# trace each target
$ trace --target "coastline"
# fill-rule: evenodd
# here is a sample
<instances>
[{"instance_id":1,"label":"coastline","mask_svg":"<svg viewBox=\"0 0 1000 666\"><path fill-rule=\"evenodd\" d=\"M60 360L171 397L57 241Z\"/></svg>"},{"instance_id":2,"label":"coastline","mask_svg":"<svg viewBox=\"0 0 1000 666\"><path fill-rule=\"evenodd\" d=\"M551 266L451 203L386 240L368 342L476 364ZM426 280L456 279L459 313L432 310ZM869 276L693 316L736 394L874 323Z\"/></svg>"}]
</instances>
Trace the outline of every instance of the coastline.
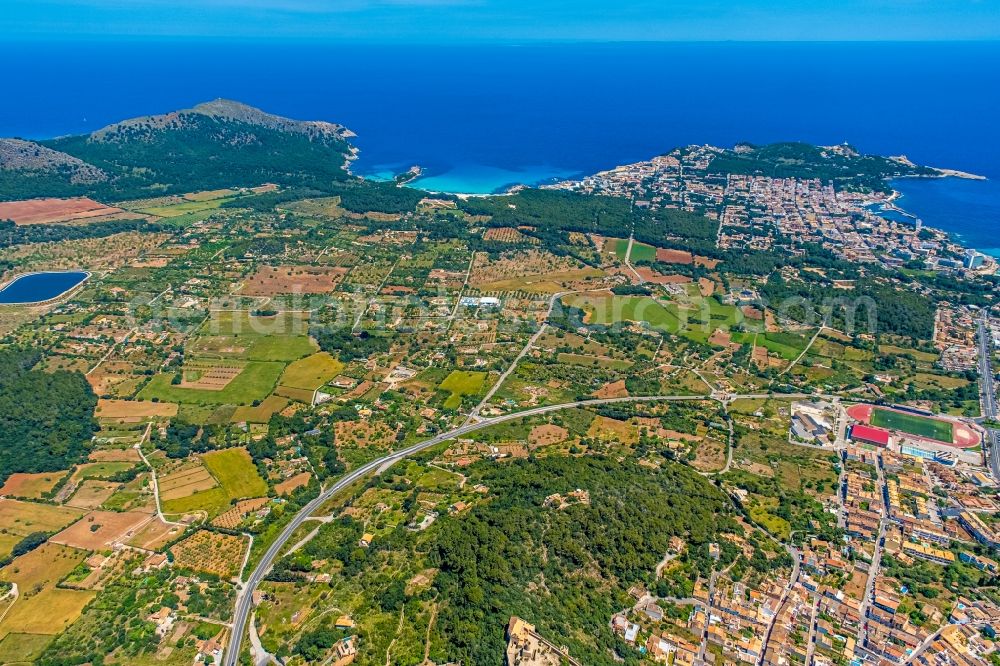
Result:
<instances>
[{"instance_id":1,"label":"coastline","mask_svg":"<svg viewBox=\"0 0 1000 666\"><path fill-rule=\"evenodd\" d=\"M381 181L394 181L400 186L407 186L424 191L430 196L452 196L465 200L495 196L510 196L526 188L543 187L550 182L558 182L567 178L560 175L551 175L553 168L546 169L526 167L519 169L505 169L480 165L466 165L436 174L425 168L413 167L406 171L365 174L358 177ZM887 197L874 198L871 203L907 220L895 220L901 223L920 224L943 234L955 244L967 249L973 249L994 259L1000 258L1000 252L997 248L983 247L982 239L971 242L960 230L950 229L934 216L929 217L926 213L917 212L901 202L907 194L890 185L891 190ZM934 173L895 176L886 179L887 182L906 179L933 180L946 180L952 178L968 181L985 182L991 180L986 176L956 169L929 167ZM906 165L914 165L906 156L891 157ZM482 191L494 184L489 182L491 176L496 176L500 184L488 191ZM506 180L517 175L526 176L520 180ZM462 187L462 182L476 183L468 188ZM351 155L356 160L360 150L355 149ZM572 175L569 179L583 177L580 173Z\"/></svg>"},{"instance_id":2,"label":"coastline","mask_svg":"<svg viewBox=\"0 0 1000 666\"><path fill-rule=\"evenodd\" d=\"M899 176L896 178L940 178L953 177L974 180L989 180L985 176L955 169L935 167L927 165L922 165L936 172L936 175L922 175L918 174ZM912 161L905 155L888 156L887 159L893 160L908 167L916 167L920 166Z\"/></svg>"},{"instance_id":3,"label":"coastline","mask_svg":"<svg viewBox=\"0 0 1000 666\"><path fill-rule=\"evenodd\" d=\"M920 221L923 227L942 233L952 242L968 250L973 250L989 257L1000 264L1000 247L988 247L989 243L983 243L981 238L970 241L963 229L949 228L947 224L942 225L941 220L932 214L929 219L927 213L916 213L913 208L906 205L907 194L892 186L892 192L883 205L884 209L889 210L916 221ZM887 179L889 182L897 180L928 181L946 181L951 178L965 181L986 182L992 182L988 177L962 172L963 176L955 175L946 169L937 169L941 175L931 176L909 176Z\"/></svg>"},{"instance_id":4,"label":"coastline","mask_svg":"<svg viewBox=\"0 0 1000 666\"><path fill-rule=\"evenodd\" d=\"M935 167L926 167L935 171L935 174L909 174L891 177L890 180L903 179L933 179L956 178L967 180L982 181L988 181L989 177L959 170Z\"/></svg>"},{"instance_id":5,"label":"coastline","mask_svg":"<svg viewBox=\"0 0 1000 666\"><path fill-rule=\"evenodd\" d=\"M931 167L932 168L939 172L941 178L953 177L971 180L976 180L985 181L989 179L986 176L958 170L945 168Z\"/></svg>"}]
</instances>

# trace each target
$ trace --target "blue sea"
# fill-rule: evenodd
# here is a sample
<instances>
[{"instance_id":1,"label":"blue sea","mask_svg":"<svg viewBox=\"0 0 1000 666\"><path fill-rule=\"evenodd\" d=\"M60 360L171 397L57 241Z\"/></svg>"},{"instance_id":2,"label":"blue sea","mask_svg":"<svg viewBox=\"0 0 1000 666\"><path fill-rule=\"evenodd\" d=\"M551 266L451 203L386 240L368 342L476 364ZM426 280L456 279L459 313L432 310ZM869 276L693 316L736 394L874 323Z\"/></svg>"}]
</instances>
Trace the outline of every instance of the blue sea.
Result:
<instances>
[{"instance_id":1,"label":"blue sea","mask_svg":"<svg viewBox=\"0 0 1000 666\"><path fill-rule=\"evenodd\" d=\"M419 164L426 172L416 185L435 191L488 193L516 183L537 184L645 159L680 145L797 140L821 144L850 142L865 152L906 155L916 162L986 175L989 182L908 180L897 184L905 196L898 203L930 225L947 229L983 250L997 247L994 235L1000 208L1000 43L821 43L521 44L466 46L264 44L138 41L114 44L0 44L8 101L0 106L0 135L33 138L89 131L123 118L172 110L219 97L233 98L289 117L338 121L355 131L362 158L354 165L358 174L385 177Z\"/></svg>"}]
</instances>

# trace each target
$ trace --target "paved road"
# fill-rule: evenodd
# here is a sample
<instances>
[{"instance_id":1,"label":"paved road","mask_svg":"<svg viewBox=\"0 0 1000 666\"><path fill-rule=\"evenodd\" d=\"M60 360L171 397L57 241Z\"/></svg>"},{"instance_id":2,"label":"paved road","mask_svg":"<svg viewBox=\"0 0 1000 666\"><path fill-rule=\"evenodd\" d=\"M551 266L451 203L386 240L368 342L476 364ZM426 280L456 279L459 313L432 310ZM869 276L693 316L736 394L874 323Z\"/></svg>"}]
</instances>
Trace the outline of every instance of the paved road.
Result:
<instances>
[{"instance_id":1,"label":"paved road","mask_svg":"<svg viewBox=\"0 0 1000 666\"><path fill-rule=\"evenodd\" d=\"M979 342L979 367L981 378L981 384L983 396L983 416L988 419L996 419L998 414L997 397L991 358L991 345L989 329L987 325L985 310L984 317L977 323Z\"/></svg>"},{"instance_id":2,"label":"paved road","mask_svg":"<svg viewBox=\"0 0 1000 666\"><path fill-rule=\"evenodd\" d=\"M479 417L481 411L492 399L495 394L516 369L522 359L527 355L547 329L549 320L558 301L565 296L578 293L584 293L589 290L571 290L554 293L550 298L545 316L537 331L532 335L519 353L482 399L470 412L468 417L463 425L468 425ZM606 289L599 289L594 291L606 291Z\"/></svg>"},{"instance_id":3,"label":"paved road","mask_svg":"<svg viewBox=\"0 0 1000 666\"><path fill-rule=\"evenodd\" d=\"M696 664L706 664L705 660L708 642L708 631L710 624L710 620L714 605L715 588L719 574L719 572L713 570L709 580L708 595L708 601L705 612L706 620L701 639L697 656Z\"/></svg>"},{"instance_id":4,"label":"paved road","mask_svg":"<svg viewBox=\"0 0 1000 666\"><path fill-rule=\"evenodd\" d=\"M592 399L539 407L465 424L459 427L372 461L344 476L301 509L266 551L260 562L239 591L233 621L233 634L223 660L223 666L236 666L244 632L253 606L252 601L253 593L267 574L294 532L323 504L332 497L369 473L384 470L397 462L448 440L460 437L478 430L509 421L576 407L589 407L620 403L684 401L699 401L713 399L703 395L665 395L661 396L635 396L622 398ZM751 394L727 395L731 399L765 399L771 395L765 394ZM800 399L811 397L811 394L780 394L781 399Z\"/></svg>"},{"instance_id":5,"label":"paved road","mask_svg":"<svg viewBox=\"0 0 1000 666\"><path fill-rule=\"evenodd\" d=\"M814 662L814 655L816 643L817 618L820 600L819 594L815 594L811 599L812 608L811 612L809 632L807 640L807 651L804 666L811 666Z\"/></svg>"},{"instance_id":6,"label":"paved road","mask_svg":"<svg viewBox=\"0 0 1000 666\"><path fill-rule=\"evenodd\" d=\"M880 525L870 566L863 599L859 611L861 619L857 644L867 648L868 632L868 611L873 602L875 585L880 565L887 525L889 519L888 512L886 483L881 456L876 459L878 487L882 497L882 505Z\"/></svg>"},{"instance_id":7,"label":"paved road","mask_svg":"<svg viewBox=\"0 0 1000 666\"><path fill-rule=\"evenodd\" d=\"M979 368L983 417L990 420L996 420L998 415L997 394L991 358L991 344L985 311L983 317L977 324L979 349ZM987 462L993 473L995 479L1000 480L1000 430L987 429L987 439L984 443Z\"/></svg>"},{"instance_id":8,"label":"paved road","mask_svg":"<svg viewBox=\"0 0 1000 666\"><path fill-rule=\"evenodd\" d=\"M793 561L793 569L789 580L782 592L776 611L769 621L762 641L760 654L755 663L759 666L764 663L767 653L768 648L773 632L775 626L778 622L779 617L791 591L798 582L801 569L801 555L797 548L789 544L786 548Z\"/></svg>"},{"instance_id":9,"label":"paved road","mask_svg":"<svg viewBox=\"0 0 1000 666\"><path fill-rule=\"evenodd\" d=\"M252 605L253 592L264 578L294 532L323 504L336 494L371 472L384 469L401 460L446 441L499 423L574 407L593 406L622 402L706 400L707 396L693 395L678 396L658 396L576 401L572 403L544 406L466 424L370 462L344 476L301 509L266 551L262 559L243 586L238 595L233 624L233 636L223 661L224 666L235 666L238 660L239 649Z\"/></svg>"}]
</instances>

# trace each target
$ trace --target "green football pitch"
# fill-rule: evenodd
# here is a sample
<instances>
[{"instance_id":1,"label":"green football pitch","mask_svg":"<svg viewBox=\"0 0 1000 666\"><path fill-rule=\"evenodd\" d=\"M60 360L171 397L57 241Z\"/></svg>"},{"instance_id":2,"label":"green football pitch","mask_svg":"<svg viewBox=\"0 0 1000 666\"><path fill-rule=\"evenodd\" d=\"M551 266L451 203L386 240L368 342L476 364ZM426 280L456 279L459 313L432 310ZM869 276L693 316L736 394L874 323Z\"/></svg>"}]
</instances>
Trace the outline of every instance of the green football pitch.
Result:
<instances>
[{"instance_id":1,"label":"green football pitch","mask_svg":"<svg viewBox=\"0 0 1000 666\"><path fill-rule=\"evenodd\" d=\"M932 439L951 444L953 440L953 431L952 424L947 422L913 414L906 413L883 409L874 409L871 419L871 425L904 432L917 436Z\"/></svg>"}]
</instances>

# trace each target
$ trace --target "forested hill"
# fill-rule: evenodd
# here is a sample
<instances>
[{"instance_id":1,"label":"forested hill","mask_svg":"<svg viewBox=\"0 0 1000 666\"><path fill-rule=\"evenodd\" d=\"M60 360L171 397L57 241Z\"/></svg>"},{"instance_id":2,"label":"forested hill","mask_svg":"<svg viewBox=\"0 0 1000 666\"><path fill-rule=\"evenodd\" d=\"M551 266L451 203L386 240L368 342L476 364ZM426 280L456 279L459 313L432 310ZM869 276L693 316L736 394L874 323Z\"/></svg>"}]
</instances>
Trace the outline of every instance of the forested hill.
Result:
<instances>
[{"instance_id":1,"label":"forested hill","mask_svg":"<svg viewBox=\"0 0 1000 666\"><path fill-rule=\"evenodd\" d=\"M340 125L316 121L299 121L276 116L236 102L218 100L186 110L124 121L89 134L35 142L12 139L0 140L0 200L50 196L88 195L105 201L229 187L254 186L269 182L329 190L335 182L350 178L344 167L352 149L347 140L352 134Z\"/></svg>"},{"instance_id":2,"label":"forested hill","mask_svg":"<svg viewBox=\"0 0 1000 666\"><path fill-rule=\"evenodd\" d=\"M40 472L61 470L81 461L89 450L91 439L96 429L93 415L97 400L89 384L81 373L64 371L48 372L30 369L38 361L38 353L31 351L7 350L0 353L0 486L13 472Z\"/></svg>"}]
</instances>

